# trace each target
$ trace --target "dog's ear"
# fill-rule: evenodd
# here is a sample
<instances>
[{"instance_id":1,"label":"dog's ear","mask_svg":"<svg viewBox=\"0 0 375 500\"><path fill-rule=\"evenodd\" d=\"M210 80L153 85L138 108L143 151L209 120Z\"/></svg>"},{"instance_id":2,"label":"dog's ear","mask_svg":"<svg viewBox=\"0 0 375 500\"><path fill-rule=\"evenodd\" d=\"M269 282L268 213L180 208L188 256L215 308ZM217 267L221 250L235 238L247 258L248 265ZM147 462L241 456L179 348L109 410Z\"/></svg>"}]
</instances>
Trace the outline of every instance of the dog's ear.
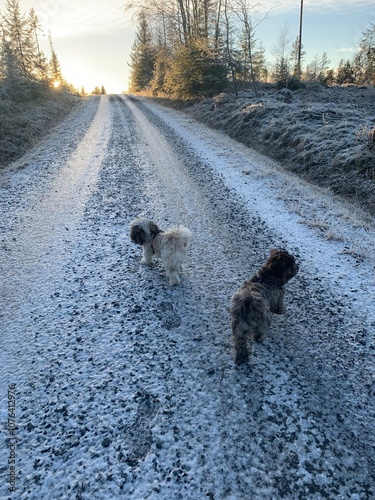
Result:
<instances>
[{"instance_id":1,"label":"dog's ear","mask_svg":"<svg viewBox=\"0 0 375 500\"><path fill-rule=\"evenodd\" d=\"M279 256L281 251L278 249L271 249L269 257L269 261L271 259L275 259Z\"/></svg>"},{"instance_id":2,"label":"dog's ear","mask_svg":"<svg viewBox=\"0 0 375 500\"><path fill-rule=\"evenodd\" d=\"M152 221L150 221L149 224L150 233L152 238L153 238L158 234L161 232L161 231L156 223Z\"/></svg>"},{"instance_id":3,"label":"dog's ear","mask_svg":"<svg viewBox=\"0 0 375 500\"><path fill-rule=\"evenodd\" d=\"M134 243L142 246L146 241L146 235L142 227L137 224L135 224L131 226L130 231L130 237L132 242Z\"/></svg>"}]
</instances>

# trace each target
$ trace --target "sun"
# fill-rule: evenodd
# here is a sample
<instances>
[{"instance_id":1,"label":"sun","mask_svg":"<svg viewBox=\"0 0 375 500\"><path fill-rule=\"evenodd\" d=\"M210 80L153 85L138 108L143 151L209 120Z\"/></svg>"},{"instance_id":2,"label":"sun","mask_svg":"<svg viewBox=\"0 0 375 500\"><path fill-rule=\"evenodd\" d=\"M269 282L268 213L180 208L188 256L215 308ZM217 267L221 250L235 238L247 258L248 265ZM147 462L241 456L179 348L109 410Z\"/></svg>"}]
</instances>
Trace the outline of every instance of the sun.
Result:
<instances>
[{"instance_id":1,"label":"sun","mask_svg":"<svg viewBox=\"0 0 375 500\"><path fill-rule=\"evenodd\" d=\"M60 81L54 81L53 84L54 87L57 88L60 86Z\"/></svg>"}]
</instances>

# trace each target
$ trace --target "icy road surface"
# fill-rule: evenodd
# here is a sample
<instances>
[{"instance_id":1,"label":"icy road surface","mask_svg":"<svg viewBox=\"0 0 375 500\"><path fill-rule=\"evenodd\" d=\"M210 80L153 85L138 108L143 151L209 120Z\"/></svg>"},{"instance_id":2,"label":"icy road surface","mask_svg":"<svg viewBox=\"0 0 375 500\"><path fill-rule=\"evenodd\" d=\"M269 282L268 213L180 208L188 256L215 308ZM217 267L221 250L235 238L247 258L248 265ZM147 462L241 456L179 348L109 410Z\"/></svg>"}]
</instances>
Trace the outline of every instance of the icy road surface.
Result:
<instances>
[{"instance_id":1,"label":"icy road surface","mask_svg":"<svg viewBox=\"0 0 375 500\"><path fill-rule=\"evenodd\" d=\"M168 500L369 499L375 496L374 423L375 239L373 226L324 193L286 173L274 163L177 112L131 96L104 96L87 100L39 146L1 174L1 335L0 364L1 388L0 497L23 499L93 499ZM284 247L296 255L301 266L298 276L286 287L287 314L276 317L263 344L254 345L250 362L237 368L234 364L228 309L230 298L240 285L257 270L273 247ZM140 264L141 251L128 237L130 221L140 213L158 222L162 228L181 223L192 229L193 237L181 285L170 288L160 263L147 267ZM15 413L12 396L15 387Z\"/></svg>"}]
</instances>

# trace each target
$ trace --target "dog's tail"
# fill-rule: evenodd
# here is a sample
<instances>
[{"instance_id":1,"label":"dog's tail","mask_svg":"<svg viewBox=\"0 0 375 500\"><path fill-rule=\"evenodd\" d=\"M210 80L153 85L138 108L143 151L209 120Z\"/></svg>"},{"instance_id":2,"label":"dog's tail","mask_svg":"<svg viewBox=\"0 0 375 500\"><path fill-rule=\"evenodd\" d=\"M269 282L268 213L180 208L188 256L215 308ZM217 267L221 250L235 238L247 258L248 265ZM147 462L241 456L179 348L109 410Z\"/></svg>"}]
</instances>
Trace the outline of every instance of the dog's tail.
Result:
<instances>
[{"instance_id":1,"label":"dog's tail","mask_svg":"<svg viewBox=\"0 0 375 500\"><path fill-rule=\"evenodd\" d=\"M176 248L182 251L186 250L189 244L192 234L190 230L181 224L180 226L176 226L171 228L167 231L163 233L163 237L168 241L172 241L176 244Z\"/></svg>"},{"instance_id":2,"label":"dog's tail","mask_svg":"<svg viewBox=\"0 0 375 500\"><path fill-rule=\"evenodd\" d=\"M251 295L244 293L242 288L236 292L233 296L230 303L230 312L232 316L238 318L247 317L251 309L253 299Z\"/></svg>"},{"instance_id":3,"label":"dog's tail","mask_svg":"<svg viewBox=\"0 0 375 500\"><path fill-rule=\"evenodd\" d=\"M184 247L188 247L189 244L191 239L192 235L191 231L189 229L182 225L180 225L177 229L178 234L178 238L181 243Z\"/></svg>"}]
</instances>

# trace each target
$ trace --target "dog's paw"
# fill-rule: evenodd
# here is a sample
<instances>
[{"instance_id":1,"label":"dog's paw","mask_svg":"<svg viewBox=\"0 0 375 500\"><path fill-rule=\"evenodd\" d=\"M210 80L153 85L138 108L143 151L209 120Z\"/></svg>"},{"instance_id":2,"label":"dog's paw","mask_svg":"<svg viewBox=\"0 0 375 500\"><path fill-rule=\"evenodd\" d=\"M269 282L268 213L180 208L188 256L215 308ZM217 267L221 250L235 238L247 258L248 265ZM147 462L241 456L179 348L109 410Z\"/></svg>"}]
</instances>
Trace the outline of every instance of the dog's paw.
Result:
<instances>
[{"instance_id":1,"label":"dog's paw","mask_svg":"<svg viewBox=\"0 0 375 500\"><path fill-rule=\"evenodd\" d=\"M261 343L259 342L263 342L265 335L264 333L259 333L255 335L254 334L254 339L255 341Z\"/></svg>"},{"instance_id":2,"label":"dog's paw","mask_svg":"<svg viewBox=\"0 0 375 500\"><path fill-rule=\"evenodd\" d=\"M238 366L239 365L246 362L249 358L249 354L248 351L236 351L235 356L235 362Z\"/></svg>"},{"instance_id":3,"label":"dog's paw","mask_svg":"<svg viewBox=\"0 0 375 500\"><path fill-rule=\"evenodd\" d=\"M278 308L274 310L273 313L278 315L282 315L285 314L285 308Z\"/></svg>"},{"instance_id":4,"label":"dog's paw","mask_svg":"<svg viewBox=\"0 0 375 500\"><path fill-rule=\"evenodd\" d=\"M181 281L178 275L173 275L169 277L169 283L171 286L180 284L181 282Z\"/></svg>"},{"instance_id":5,"label":"dog's paw","mask_svg":"<svg viewBox=\"0 0 375 500\"><path fill-rule=\"evenodd\" d=\"M142 258L140 262L142 264L146 265L150 265L152 264L152 260L148 259Z\"/></svg>"},{"instance_id":6,"label":"dog's paw","mask_svg":"<svg viewBox=\"0 0 375 500\"><path fill-rule=\"evenodd\" d=\"M283 303L279 303L270 311L276 314L280 315L285 314L286 308L285 304Z\"/></svg>"}]
</instances>

